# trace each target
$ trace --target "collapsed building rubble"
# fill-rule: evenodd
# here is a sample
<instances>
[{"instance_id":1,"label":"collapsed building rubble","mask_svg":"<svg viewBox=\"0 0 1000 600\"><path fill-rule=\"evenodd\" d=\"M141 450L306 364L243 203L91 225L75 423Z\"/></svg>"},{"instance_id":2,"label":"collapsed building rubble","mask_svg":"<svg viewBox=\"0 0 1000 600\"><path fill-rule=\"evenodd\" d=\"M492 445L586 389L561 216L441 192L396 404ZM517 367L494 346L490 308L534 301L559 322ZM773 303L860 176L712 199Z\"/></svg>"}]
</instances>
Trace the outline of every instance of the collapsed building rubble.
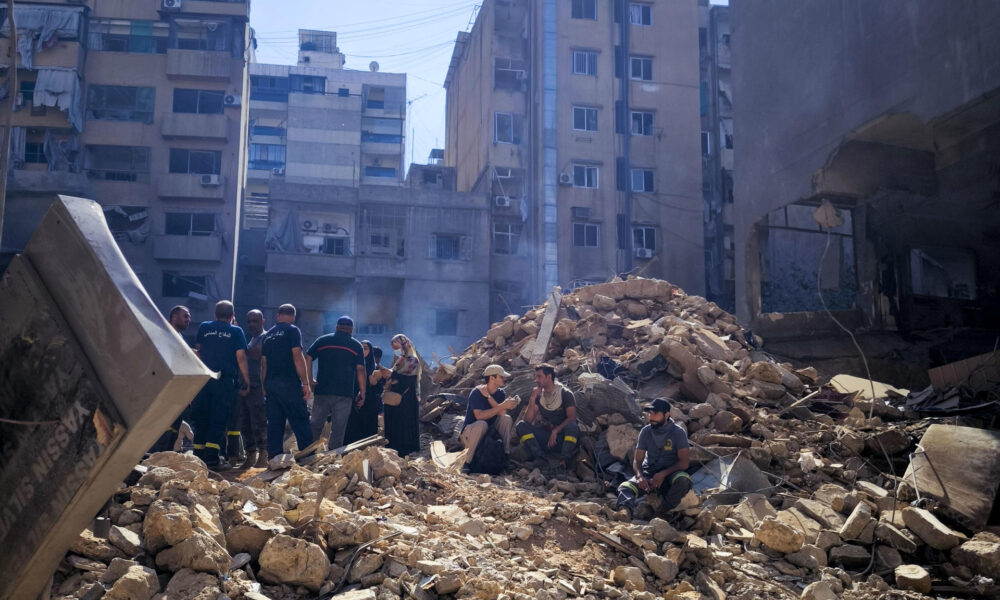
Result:
<instances>
[{"instance_id":1,"label":"collapsed building rubble","mask_svg":"<svg viewBox=\"0 0 1000 600\"><path fill-rule=\"evenodd\" d=\"M62 562L52 584L52 598L214 598L248 599L337 598L386 600L404 598L916 598L926 594L990 595L1000 574L1000 539L980 514L996 493L1000 446L984 433L975 464L988 466L979 485L992 488L976 503L978 521L958 520L922 481L939 450L931 440L947 425L911 420L890 402L824 387L816 370L777 363L759 349L761 342L717 306L659 281L636 278L553 295L548 305L505 319L453 362L439 366L434 379L441 386L421 408L425 429L452 445L461 426L462 400L487 364L498 362L514 374L507 391L526 399L533 384L531 365L546 359L577 396L583 428L589 433L574 473L512 467L504 476L463 475L423 455L400 460L392 451L373 446L344 454L325 452L275 471L249 472L239 481L223 480L193 457L163 452L147 459L109 504L110 532L86 531ZM675 512L632 522L612 505L611 485L627 471L641 421L640 404L655 396L673 397L672 417L689 430L698 499ZM918 438L927 445L915 453Z\"/></svg>"}]
</instances>

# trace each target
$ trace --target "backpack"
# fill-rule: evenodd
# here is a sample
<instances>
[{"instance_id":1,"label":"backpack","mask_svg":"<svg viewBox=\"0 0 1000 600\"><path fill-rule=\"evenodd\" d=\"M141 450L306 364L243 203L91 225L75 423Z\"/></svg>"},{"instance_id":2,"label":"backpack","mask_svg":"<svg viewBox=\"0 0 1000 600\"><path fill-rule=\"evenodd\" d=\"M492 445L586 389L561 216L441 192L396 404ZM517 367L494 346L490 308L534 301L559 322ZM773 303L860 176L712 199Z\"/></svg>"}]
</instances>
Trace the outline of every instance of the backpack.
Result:
<instances>
[{"instance_id":1,"label":"backpack","mask_svg":"<svg viewBox=\"0 0 1000 600\"><path fill-rule=\"evenodd\" d=\"M482 437L471 462L469 464L469 471L473 473L481 473L493 475L498 474L506 468L507 458L502 437L494 427L490 427Z\"/></svg>"}]
</instances>

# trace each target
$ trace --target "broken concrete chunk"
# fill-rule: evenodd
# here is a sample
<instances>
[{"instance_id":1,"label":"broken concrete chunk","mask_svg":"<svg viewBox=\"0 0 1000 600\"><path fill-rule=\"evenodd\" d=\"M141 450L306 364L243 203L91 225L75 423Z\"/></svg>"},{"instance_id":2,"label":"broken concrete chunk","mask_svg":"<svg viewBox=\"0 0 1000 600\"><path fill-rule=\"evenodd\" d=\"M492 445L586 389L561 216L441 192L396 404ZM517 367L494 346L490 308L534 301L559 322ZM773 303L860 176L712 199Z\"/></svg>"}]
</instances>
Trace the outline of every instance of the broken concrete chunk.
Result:
<instances>
[{"instance_id":1,"label":"broken concrete chunk","mask_svg":"<svg viewBox=\"0 0 1000 600\"><path fill-rule=\"evenodd\" d=\"M665 582L671 582L676 578L679 568L676 562L659 555L651 553L645 553L645 563L649 568L659 579Z\"/></svg>"},{"instance_id":2,"label":"broken concrete chunk","mask_svg":"<svg viewBox=\"0 0 1000 600\"><path fill-rule=\"evenodd\" d=\"M805 534L800 530L796 529L774 517L765 517L754 531L755 538L772 550L785 553L792 553L801 549L805 541Z\"/></svg>"},{"instance_id":3,"label":"broken concrete chunk","mask_svg":"<svg viewBox=\"0 0 1000 600\"><path fill-rule=\"evenodd\" d=\"M309 542L281 534L268 541L260 555L260 577L266 581L294 585L302 585L315 592L320 589L330 570L330 561L322 548Z\"/></svg>"},{"instance_id":4,"label":"broken concrete chunk","mask_svg":"<svg viewBox=\"0 0 1000 600\"><path fill-rule=\"evenodd\" d=\"M143 552L143 545L139 535L131 530L118 526L112 526L109 532L108 541L129 556L135 556Z\"/></svg>"},{"instance_id":5,"label":"broken concrete chunk","mask_svg":"<svg viewBox=\"0 0 1000 600\"><path fill-rule=\"evenodd\" d=\"M639 568L627 566L618 566L613 569L611 573L611 580L618 586L630 591L645 591L645 583L642 572Z\"/></svg>"},{"instance_id":6,"label":"broken concrete chunk","mask_svg":"<svg viewBox=\"0 0 1000 600\"><path fill-rule=\"evenodd\" d=\"M860 567L866 567L871 560L871 556L867 550L861 546L850 544L846 544L832 548L829 552L829 562L832 564L841 564L845 569L854 570Z\"/></svg>"},{"instance_id":7,"label":"broken concrete chunk","mask_svg":"<svg viewBox=\"0 0 1000 600\"><path fill-rule=\"evenodd\" d=\"M832 588L830 583L826 581L817 581L809 584L803 591L800 596L800 600L837 600L838 596Z\"/></svg>"},{"instance_id":8,"label":"broken concrete chunk","mask_svg":"<svg viewBox=\"0 0 1000 600\"><path fill-rule=\"evenodd\" d=\"M126 572L117 579L108 593L103 596L104 600L150 600L160 589L159 581L154 570L143 566L135 565L128 568Z\"/></svg>"},{"instance_id":9,"label":"broken concrete chunk","mask_svg":"<svg viewBox=\"0 0 1000 600\"><path fill-rule=\"evenodd\" d=\"M197 530L190 537L176 545L159 552L156 557L156 564L159 568L175 572L185 568L203 572L221 574L228 573L232 559L228 552L211 537Z\"/></svg>"},{"instance_id":10,"label":"broken concrete chunk","mask_svg":"<svg viewBox=\"0 0 1000 600\"><path fill-rule=\"evenodd\" d=\"M80 535L76 542L70 547L70 552L95 560L106 563L115 558L126 558L125 554L118 548L112 545L106 540L96 537L90 529L85 529Z\"/></svg>"},{"instance_id":11,"label":"broken concrete chunk","mask_svg":"<svg viewBox=\"0 0 1000 600\"><path fill-rule=\"evenodd\" d=\"M824 528L838 530L844 525L844 518L827 505L815 500L805 499L800 499L796 502L795 506L807 515L821 524Z\"/></svg>"},{"instance_id":12,"label":"broken concrete chunk","mask_svg":"<svg viewBox=\"0 0 1000 600\"><path fill-rule=\"evenodd\" d=\"M843 525L840 529L839 534L841 538L846 540L858 538L869 524L873 521L871 508L866 502L859 502Z\"/></svg>"},{"instance_id":13,"label":"broken concrete chunk","mask_svg":"<svg viewBox=\"0 0 1000 600\"><path fill-rule=\"evenodd\" d=\"M953 563L968 567L973 573L996 580L1000 579L1000 536L983 532L977 534L970 540L963 543L951 551L951 559Z\"/></svg>"},{"instance_id":14,"label":"broken concrete chunk","mask_svg":"<svg viewBox=\"0 0 1000 600\"><path fill-rule=\"evenodd\" d=\"M903 553L910 554L916 552L918 545L918 541L915 536L907 530L898 528L888 522L880 521L876 528L875 533L876 538L887 543L893 548Z\"/></svg>"},{"instance_id":15,"label":"broken concrete chunk","mask_svg":"<svg viewBox=\"0 0 1000 600\"><path fill-rule=\"evenodd\" d=\"M156 552L164 547L177 544L191 536L193 529L188 509L182 505L164 500L157 500L150 505L143 524L143 535L147 548L152 552Z\"/></svg>"},{"instance_id":16,"label":"broken concrete chunk","mask_svg":"<svg viewBox=\"0 0 1000 600\"><path fill-rule=\"evenodd\" d=\"M894 570L896 585L899 589L926 594L930 593L932 585L929 573L922 567L918 565L908 564L897 566Z\"/></svg>"},{"instance_id":17,"label":"broken concrete chunk","mask_svg":"<svg viewBox=\"0 0 1000 600\"><path fill-rule=\"evenodd\" d=\"M907 507L902 512L904 521L907 527L928 545L939 550L948 550L960 544L965 540L965 536L945 525L927 510L914 507Z\"/></svg>"}]
</instances>

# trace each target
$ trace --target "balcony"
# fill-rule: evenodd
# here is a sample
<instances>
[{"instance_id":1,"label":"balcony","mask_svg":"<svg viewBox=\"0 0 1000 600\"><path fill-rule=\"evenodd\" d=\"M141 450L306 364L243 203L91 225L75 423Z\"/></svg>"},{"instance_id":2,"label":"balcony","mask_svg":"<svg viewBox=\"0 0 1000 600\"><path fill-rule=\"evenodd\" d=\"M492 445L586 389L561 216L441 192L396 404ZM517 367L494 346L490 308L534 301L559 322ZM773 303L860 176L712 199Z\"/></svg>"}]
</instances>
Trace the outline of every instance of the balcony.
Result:
<instances>
[{"instance_id":1,"label":"balcony","mask_svg":"<svg viewBox=\"0 0 1000 600\"><path fill-rule=\"evenodd\" d=\"M209 175L178 173L159 174L156 181L157 195L162 198L194 199L222 201L225 196L225 177L218 175ZM209 181L218 181L218 184L206 183Z\"/></svg>"},{"instance_id":2,"label":"balcony","mask_svg":"<svg viewBox=\"0 0 1000 600\"><path fill-rule=\"evenodd\" d=\"M400 157L404 151L404 145L402 141L402 136L396 136L388 135L379 137L375 135L362 133L361 142L361 151L366 154L380 155L387 162L391 161L390 165L400 162Z\"/></svg>"},{"instance_id":3,"label":"balcony","mask_svg":"<svg viewBox=\"0 0 1000 600\"><path fill-rule=\"evenodd\" d=\"M311 277L338 278L354 278L356 271L356 259L352 256L347 256L317 253L296 253L269 251L266 256L265 273L275 275L291 275Z\"/></svg>"},{"instance_id":4,"label":"balcony","mask_svg":"<svg viewBox=\"0 0 1000 600\"><path fill-rule=\"evenodd\" d=\"M61 194L88 197L93 193L92 186L85 173L77 173L66 171L31 170L21 169L12 169L8 191L20 193Z\"/></svg>"},{"instance_id":5,"label":"balcony","mask_svg":"<svg viewBox=\"0 0 1000 600\"><path fill-rule=\"evenodd\" d=\"M83 50L80 42L76 40L60 40L51 46L47 46L41 50L33 53L33 69L52 67L58 67L74 69L78 69L82 66ZM8 56L9 38L0 38L0 56ZM19 66L23 67L18 54Z\"/></svg>"},{"instance_id":6,"label":"balcony","mask_svg":"<svg viewBox=\"0 0 1000 600\"><path fill-rule=\"evenodd\" d=\"M180 78L229 80L232 75L232 66L235 60L228 52L214 52L195 50L189 50L170 48L167 52L167 61L166 74L169 79ZM201 4L214 4L211 2L201 2Z\"/></svg>"},{"instance_id":7,"label":"balcony","mask_svg":"<svg viewBox=\"0 0 1000 600\"><path fill-rule=\"evenodd\" d=\"M219 262L222 258L222 237L217 235L155 235L153 239L153 257L157 260L202 261Z\"/></svg>"},{"instance_id":8,"label":"balcony","mask_svg":"<svg viewBox=\"0 0 1000 600\"><path fill-rule=\"evenodd\" d=\"M184 0L181 11L203 15L237 16L248 17L249 9L247 0Z\"/></svg>"},{"instance_id":9,"label":"balcony","mask_svg":"<svg viewBox=\"0 0 1000 600\"><path fill-rule=\"evenodd\" d=\"M161 118L161 133L164 138L173 139L196 139L220 141L224 142L228 140L228 119L222 114L168 113Z\"/></svg>"}]
</instances>

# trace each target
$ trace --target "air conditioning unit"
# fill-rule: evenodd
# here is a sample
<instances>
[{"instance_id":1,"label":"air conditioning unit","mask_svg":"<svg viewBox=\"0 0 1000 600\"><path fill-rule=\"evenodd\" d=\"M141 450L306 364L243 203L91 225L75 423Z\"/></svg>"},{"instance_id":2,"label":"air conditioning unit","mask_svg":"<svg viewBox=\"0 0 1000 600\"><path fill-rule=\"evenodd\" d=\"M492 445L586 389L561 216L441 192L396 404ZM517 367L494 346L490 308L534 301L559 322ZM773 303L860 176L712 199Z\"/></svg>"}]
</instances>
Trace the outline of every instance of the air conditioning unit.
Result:
<instances>
[{"instance_id":1,"label":"air conditioning unit","mask_svg":"<svg viewBox=\"0 0 1000 600\"><path fill-rule=\"evenodd\" d=\"M309 220L303 220L301 226L304 231L317 231L317 225L313 221Z\"/></svg>"},{"instance_id":2,"label":"air conditioning unit","mask_svg":"<svg viewBox=\"0 0 1000 600\"><path fill-rule=\"evenodd\" d=\"M324 223L323 226L323 231L329 233L334 232L337 228L336 224L330 223Z\"/></svg>"},{"instance_id":3,"label":"air conditioning unit","mask_svg":"<svg viewBox=\"0 0 1000 600\"><path fill-rule=\"evenodd\" d=\"M495 198L495 206L499 208L509 208L511 204L511 200L509 196L501 195L497 195Z\"/></svg>"},{"instance_id":4,"label":"air conditioning unit","mask_svg":"<svg viewBox=\"0 0 1000 600\"><path fill-rule=\"evenodd\" d=\"M573 181L571 174L567 173L561 173L559 176L559 184L566 186L571 185Z\"/></svg>"},{"instance_id":5,"label":"air conditioning unit","mask_svg":"<svg viewBox=\"0 0 1000 600\"><path fill-rule=\"evenodd\" d=\"M277 168L272 168L271 173L272 171L272 175L279 176L284 176L285 174L285 168L283 167L275 167Z\"/></svg>"},{"instance_id":6,"label":"air conditioning unit","mask_svg":"<svg viewBox=\"0 0 1000 600\"><path fill-rule=\"evenodd\" d=\"M165 10L180 10L182 6L182 0L162 0L162 8Z\"/></svg>"},{"instance_id":7,"label":"air conditioning unit","mask_svg":"<svg viewBox=\"0 0 1000 600\"><path fill-rule=\"evenodd\" d=\"M215 174L202 174L201 177L201 186L216 186L220 185L220 179L219 175Z\"/></svg>"},{"instance_id":8,"label":"air conditioning unit","mask_svg":"<svg viewBox=\"0 0 1000 600\"><path fill-rule=\"evenodd\" d=\"M571 207L571 214L574 219L582 220L586 220L590 219L591 211L590 207Z\"/></svg>"},{"instance_id":9,"label":"air conditioning unit","mask_svg":"<svg viewBox=\"0 0 1000 600\"><path fill-rule=\"evenodd\" d=\"M651 259L653 256L653 252L651 249L643 248L635 248L635 257L642 259Z\"/></svg>"},{"instance_id":10,"label":"air conditioning unit","mask_svg":"<svg viewBox=\"0 0 1000 600\"><path fill-rule=\"evenodd\" d=\"M241 97L234 94L226 94L224 97L224 105L227 106L238 107L241 103Z\"/></svg>"}]
</instances>

